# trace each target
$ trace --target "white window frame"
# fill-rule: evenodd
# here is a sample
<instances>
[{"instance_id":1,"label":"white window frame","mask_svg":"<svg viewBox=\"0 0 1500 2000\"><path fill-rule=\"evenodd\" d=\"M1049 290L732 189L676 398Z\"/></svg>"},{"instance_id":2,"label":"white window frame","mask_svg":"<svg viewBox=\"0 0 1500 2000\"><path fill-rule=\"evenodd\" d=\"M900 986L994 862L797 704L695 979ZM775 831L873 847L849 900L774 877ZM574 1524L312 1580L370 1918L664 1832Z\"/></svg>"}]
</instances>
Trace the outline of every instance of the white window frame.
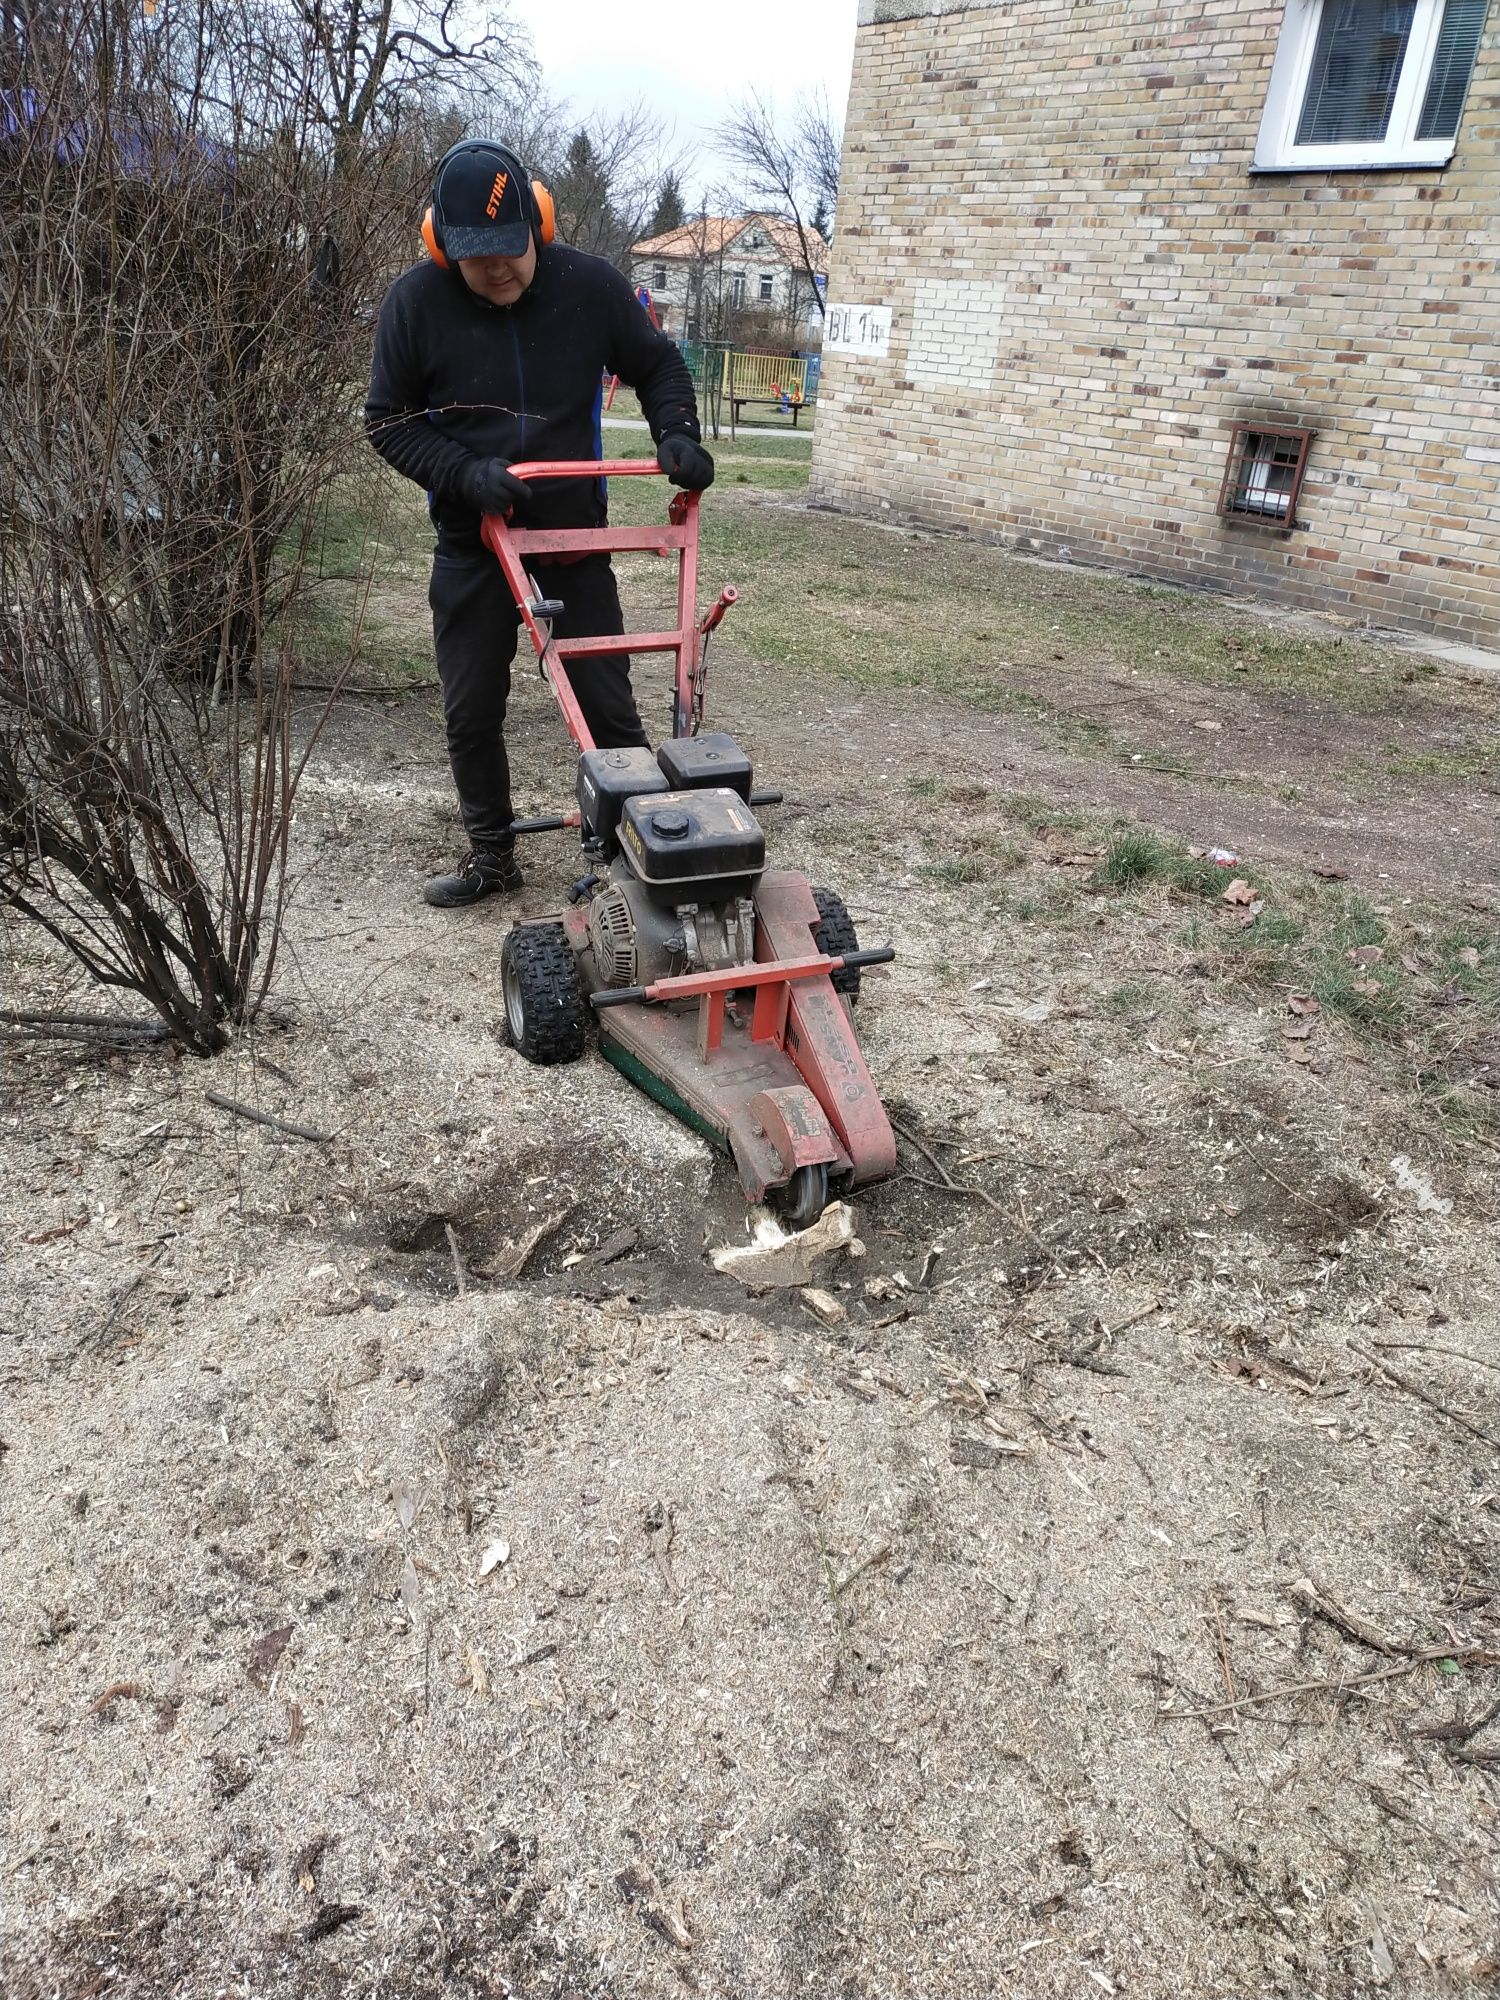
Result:
<instances>
[{"instance_id":1,"label":"white window frame","mask_svg":"<svg viewBox=\"0 0 1500 2000\"><path fill-rule=\"evenodd\" d=\"M668 289L669 283L669 274L667 265L663 263L656 263L653 267L653 290L664 293Z\"/></svg>"},{"instance_id":2,"label":"white window frame","mask_svg":"<svg viewBox=\"0 0 1500 2000\"><path fill-rule=\"evenodd\" d=\"M1417 0L1406 52L1398 80L1385 140L1335 145L1297 145L1295 137L1308 86L1324 0L1287 0L1253 162L1255 171L1280 172L1399 167L1439 167L1447 164L1456 149L1457 136L1423 142L1414 137L1430 78L1445 0Z\"/></svg>"},{"instance_id":3,"label":"white window frame","mask_svg":"<svg viewBox=\"0 0 1500 2000\"><path fill-rule=\"evenodd\" d=\"M775 289L775 274L763 271L759 273L758 303L774 303Z\"/></svg>"}]
</instances>

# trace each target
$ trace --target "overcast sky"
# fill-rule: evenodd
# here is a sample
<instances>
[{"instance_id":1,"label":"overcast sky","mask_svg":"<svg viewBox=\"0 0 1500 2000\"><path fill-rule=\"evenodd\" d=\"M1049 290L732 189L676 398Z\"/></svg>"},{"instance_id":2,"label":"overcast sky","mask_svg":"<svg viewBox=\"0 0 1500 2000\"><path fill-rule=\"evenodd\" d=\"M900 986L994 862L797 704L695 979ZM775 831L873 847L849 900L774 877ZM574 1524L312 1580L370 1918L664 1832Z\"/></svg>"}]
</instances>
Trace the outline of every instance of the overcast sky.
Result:
<instances>
[{"instance_id":1,"label":"overcast sky","mask_svg":"<svg viewBox=\"0 0 1500 2000\"><path fill-rule=\"evenodd\" d=\"M702 164L688 179L688 195L725 172L714 157L710 132L736 97L753 88L789 107L800 92L821 87L839 124L846 108L858 0L757 0L742 9L719 0L512 0L512 14L529 29L550 91L569 100L579 113L620 108L639 97L660 108L664 123L674 125L678 141L698 149Z\"/></svg>"}]
</instances>

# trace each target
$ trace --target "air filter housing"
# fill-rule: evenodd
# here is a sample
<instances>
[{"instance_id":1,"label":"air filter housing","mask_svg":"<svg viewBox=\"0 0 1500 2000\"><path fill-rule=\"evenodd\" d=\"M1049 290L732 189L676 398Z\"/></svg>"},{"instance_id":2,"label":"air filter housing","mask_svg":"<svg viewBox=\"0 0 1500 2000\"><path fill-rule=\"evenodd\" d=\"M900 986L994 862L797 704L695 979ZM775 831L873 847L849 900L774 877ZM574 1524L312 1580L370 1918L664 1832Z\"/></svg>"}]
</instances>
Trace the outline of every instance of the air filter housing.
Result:
<instances>
[{"instance_id":1,"label":"air filter housing","mask_svg":"<svg viewBox=\"0 0 1500 2000\"><path fill-rule=\"evenodd\" d=\"M693 737L672 739L658 746L657 760L672 790L730 788L748 803L752 788L752 767L750 759L731 735L723 732L709 732Z\"/></svg>"}]
</instances>

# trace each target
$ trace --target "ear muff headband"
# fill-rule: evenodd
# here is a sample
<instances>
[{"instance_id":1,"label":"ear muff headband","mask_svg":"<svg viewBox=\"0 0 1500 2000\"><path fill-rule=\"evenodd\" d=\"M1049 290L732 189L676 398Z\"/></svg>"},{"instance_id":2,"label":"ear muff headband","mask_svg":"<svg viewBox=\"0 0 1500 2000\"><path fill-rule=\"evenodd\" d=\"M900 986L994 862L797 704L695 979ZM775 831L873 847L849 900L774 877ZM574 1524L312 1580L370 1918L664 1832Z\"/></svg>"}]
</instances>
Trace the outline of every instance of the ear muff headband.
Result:
<instances>
[{"instance_id":1,"label":"ear muff headband","mask_svg":"<svg viewBox=\"0 0 1500 2000\"><path fill-rule=\"evenodd\" d=\"M448 269L436 212L444 171L455 157L471 150L481 150L500 154L512 167L517 180L525 181L525 172L518 159L506 149L487 142L463 141L448 150L439 162L434 178L434 202L425 210L421 227L421 239L428 253L440 268ZM556 232L555 203L549 190L541 181L533 179L530 183L531 223L539 246L552 244Z\"/></svg>"}]
</instances>

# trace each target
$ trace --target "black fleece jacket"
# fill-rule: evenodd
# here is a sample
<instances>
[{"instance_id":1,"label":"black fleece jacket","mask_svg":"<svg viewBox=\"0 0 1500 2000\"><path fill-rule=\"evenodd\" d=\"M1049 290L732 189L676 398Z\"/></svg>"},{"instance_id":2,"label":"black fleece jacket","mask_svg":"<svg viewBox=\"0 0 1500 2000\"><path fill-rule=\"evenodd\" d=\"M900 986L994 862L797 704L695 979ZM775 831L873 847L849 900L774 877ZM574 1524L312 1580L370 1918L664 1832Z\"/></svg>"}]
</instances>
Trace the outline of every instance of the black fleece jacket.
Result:
<instances>
[{"instance_id":1,"label":"black fleece jacket","mask_svg":"<svg viewBox=\"0 0 1500 2000\"><path fill-rule=\"evenodd\" d=\"M496 456L508 462L598 458L602 375L614 374L636 391L655 440L674 432L700 439L692 382L678 349L650 323L625 277L601 259L559 244L540 249L534 281L512 307L498 306L472 293L459 272L427 261L406 271L388 290L379 315L365 418L370 441L390 466L429 490L429 510L441 543L460 548L478 546L479 517L462 499L456 481L470 459ZM607 512L602 481L536 481L531 505L517 514L522 526L603 526Z\"/></svg>"}]
</instances>

